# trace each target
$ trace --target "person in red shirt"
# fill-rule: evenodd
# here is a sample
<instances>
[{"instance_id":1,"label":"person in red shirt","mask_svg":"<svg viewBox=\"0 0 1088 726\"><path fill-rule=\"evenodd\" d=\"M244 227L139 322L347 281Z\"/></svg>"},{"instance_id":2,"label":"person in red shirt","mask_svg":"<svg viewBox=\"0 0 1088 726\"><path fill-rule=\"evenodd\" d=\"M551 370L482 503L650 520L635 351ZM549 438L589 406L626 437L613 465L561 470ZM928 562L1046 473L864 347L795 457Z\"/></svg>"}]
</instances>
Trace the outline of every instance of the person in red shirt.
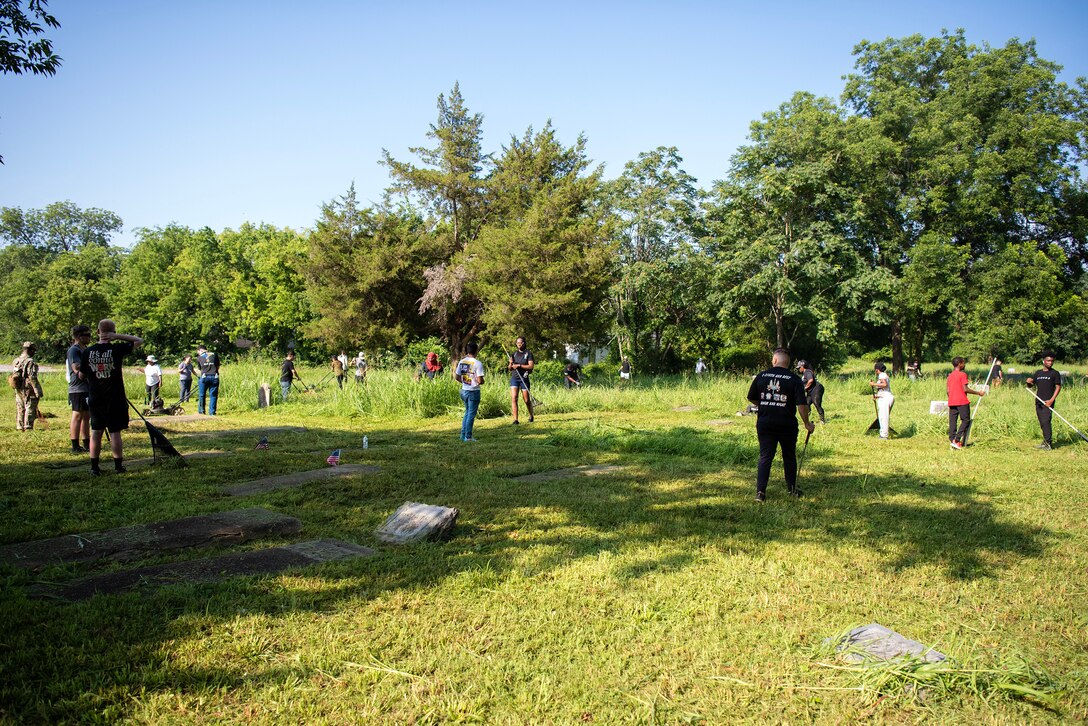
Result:
<instances>
[{"instance_id":1,"label":"person in red shirt","mask_svg":"<svg viewBox=\"0 0 1088 726\"><path fill-rule=\"evenodd\" d=\"M948 401L949 423L948 435L952 449L963 449L967 433L971 420L971 413L968 394L982 396L986 393L971 388L965 370L966 360L958 356L952 359L953 369L946 381ZM957 417L959 421L959 425L957 430Z\"/></svg>"}]
</instances>

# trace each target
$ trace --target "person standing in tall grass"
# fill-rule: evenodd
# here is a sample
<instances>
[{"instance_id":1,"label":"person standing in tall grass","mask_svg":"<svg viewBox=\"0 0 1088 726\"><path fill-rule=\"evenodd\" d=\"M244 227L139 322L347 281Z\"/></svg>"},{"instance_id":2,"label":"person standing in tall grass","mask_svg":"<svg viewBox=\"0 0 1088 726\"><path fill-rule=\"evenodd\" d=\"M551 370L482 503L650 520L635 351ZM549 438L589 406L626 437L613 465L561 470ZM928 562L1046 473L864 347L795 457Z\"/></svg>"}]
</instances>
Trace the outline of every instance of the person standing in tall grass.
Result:
<instances>
[{"instance_id":1,"label":"person standing in tall grass","mask_svg":"<svg viewBox=\"0 0 1088 726\"><path fill-rule=\"evenodd\" d=\"M1027 387L1036 389L1037 400L1035 405L1036 413L1042 432L1043 442L1035 448L1047 451L1052 450L1052 420L1054 403L1062 388L1060 374L1053 370L1055 356L1053 352L1047 351L1042 353L1043 367L1026 380Z\"/></svg>"},{"instance_id":2,"label":"person standing in tall grass","mask_svg":"<svg viewBox=\"0 0 1088 726\"><path fill-rule=\"evenodd\" d=\"M470 342L465 346L466 354L454 368L454 379L462 385L460 396L465 404L465 412L463 417L460 438L462 442L475 442L473 435L473 425L479 406L481 398L480 387L484 381L485 371L483 364L476 357L478 346L475 342Z\"/></svg>"},{"instance_id":3,"label":"person standing in tall grass","mask_svg":"<svg viewBox=\"0 0 1088 726\"><path fill-rule=\"evenodd\" d=\"M757 484L756 501L761 502L765 501L771 466L777 449L781 446L785 479L791 496L800 497L802 493L796 486L797 471L796 446L798 434L797 417L799 412L808 433L814 431L815 425L809 421L809 409L802 379L789 370L790 356L784 349L776 349L773 354L771 368L758 374L752 381L746 398L758 408L756 422L756 428L760 451L757 470Z\"/></svg>"},{"instance_id":4,"label":"person standing in tall grass","mask_svg":"<svg viewBox=\"0 0 1088 726\"><path fill-rule=\"evenodd\" d=\"M815 408L819 416L820 423L826 424L825 414L822 405L822 399L824 391L824 386L816 379L815 374L808 362L802 359L797 362L797 367L805 387L806 395L806 400L809 406Z\"/></svg>"},{"instance_id":5,"label":"person standing in tall grass","mask_svg":"<svg viewBox=\"0 0 1088 726\"><path fill-rule=\"evenodd\" d=\"M874 389L874 399L876 403L880 439L889 440L890 422L890 412L894 404L894 396L891 391L890 379L886 371L886 366L882 361L875 364L874 369L876 380L868 382Z\"/></svg>"},{"instance_id":6,"label":"person standing in tall grass","mask_svg":"<svg viewBox=\"0 0 1088 726\"><path fill-rule=\"evenodd\" d=\"M533 354L527 348L527 343L525 337L519 336L516 340L516 349L508 362L508 368L510 372L510 390L513 425L519 425L519 410L518 397L520 391L529 415L529 422L534 422L534 415L530 391L530 377L535 365Z\"/></svg>"},{"instance_id":7,"label":"person standing in tall grass","mask_svg":"<svg viewBox=\"0 0 1088 726\"><path fill-rule=\"evenodd\" d=\"M973 389L969 386L968 376L965 372L966 359L958 356L952 359L953 370L949 375L946 382L949 419L948 433L951 449L964 449L964 443L971 421L971 412L968 394L983 396L986 392ZM959 418L959 428L955 425Z\"/></svg>"}]
</instances>

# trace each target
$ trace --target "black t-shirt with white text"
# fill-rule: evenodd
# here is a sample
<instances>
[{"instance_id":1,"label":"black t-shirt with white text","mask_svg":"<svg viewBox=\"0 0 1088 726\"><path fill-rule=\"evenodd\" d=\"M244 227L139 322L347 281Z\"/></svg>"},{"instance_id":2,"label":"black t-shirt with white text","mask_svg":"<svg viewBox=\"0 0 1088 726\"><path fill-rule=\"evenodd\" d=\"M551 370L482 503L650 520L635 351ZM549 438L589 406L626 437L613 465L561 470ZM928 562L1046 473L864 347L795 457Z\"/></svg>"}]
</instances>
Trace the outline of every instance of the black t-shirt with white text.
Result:
<instances>
[{"instance_id":1,"label":"black t-shirt with white text","mask_svg":"<svg viewBox=\"0 0 1088 726\"><path fill-rule=\"evenodd\" d=\"M784 368L772 368L757 375L751 385L747 396L748 400L758 406L757 424L768 424L774 426L796 426L796 406L807 404L806 395L801 378Z\"/></svg>"},{"instance_id":2,"label":"black t-shirt with white text","mask_svg":"<svg viewBox=\"0 0 1088 726\"><path fill-rule=\"evenodd\" d=\"M217 354L207 351L197 356L196 362L202 377L218 376L219 368L219 360Z\"/></svg>"},{"instance_id":3,"label":"black t-shirt with white text","mask_svg":"<svg viewBox=\"0 0 1088 726\"><path fill-rule=\"evenodd\" d=\"M133 353L134 345L130 342L116 342L114 343L97 343L88 347L81 352L80 371L88 385L92 401L116 401L125 399L125 391L122 368L123 358Z\"/></svg>"},{"instance_id":4,"label":"black t-shirt with white text","mask_svg":"<svg viewBox=\"0 0 1088 726\"><path fill-rule=\"evenodd\" d=\"M1058 386L1061 384L1061 377L1059 372L1053 369L1048 370L1044 369L1040 369L1033 374L1032 377L1036 391L1036 395L1044 401L1048 401L1054 396ZM1040 406L1043 405L1037 401L1035 405Z\"/></svg>"}]
</instances>

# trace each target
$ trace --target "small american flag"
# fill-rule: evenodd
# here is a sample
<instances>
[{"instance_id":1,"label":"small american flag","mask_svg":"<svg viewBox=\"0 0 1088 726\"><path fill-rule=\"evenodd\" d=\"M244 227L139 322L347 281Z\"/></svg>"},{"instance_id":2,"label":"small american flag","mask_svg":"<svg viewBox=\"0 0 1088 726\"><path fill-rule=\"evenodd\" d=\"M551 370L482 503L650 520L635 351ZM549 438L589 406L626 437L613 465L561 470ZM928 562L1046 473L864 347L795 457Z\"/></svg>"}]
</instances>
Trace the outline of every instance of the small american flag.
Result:
<instances>
[{"instance_id":1,"label":"small american flag","mask_svg":"<svg viewBox=\"0 0 1088 726\"><path fill-rule=\"evenodd\" d=\"M326 459L327 463L331 466L338 466L340 462L341 449L337 449L332 452L330 456Z\"/></svg>"},{"instance_id":2,"label":"small american flag","mask_svg":"<svg viewBox=\"0 0 1088 726\"><path fill-rule=\"evenodd\" d=\"M255 450L268 450L269 448L268 438L265 436L260 439L255 448Z\"/></svg>"}]
</instances>

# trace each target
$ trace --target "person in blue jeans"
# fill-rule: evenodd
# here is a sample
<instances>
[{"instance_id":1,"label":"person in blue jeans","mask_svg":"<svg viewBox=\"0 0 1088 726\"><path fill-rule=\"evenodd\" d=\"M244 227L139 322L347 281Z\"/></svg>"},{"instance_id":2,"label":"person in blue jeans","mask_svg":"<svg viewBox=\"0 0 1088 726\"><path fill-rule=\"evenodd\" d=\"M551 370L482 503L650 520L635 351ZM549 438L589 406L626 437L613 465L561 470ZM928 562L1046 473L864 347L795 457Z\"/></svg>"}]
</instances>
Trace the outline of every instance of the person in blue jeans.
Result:
<instances>
[{"instance_id":1,"label":"person in blue jeans","mask_svg":"<svg viewBox=\"0 0 1088 726\"><path fill-rule=\"evenodd\" d=\"M484 380L485 372L483 364L477 359L478 346L475 342L471 342L466 345L466 354L454 368L454 379L461 383L461 397L465 404L465 412L463 417L460 438L464 442L475 442L473 435L473 425L479 406L481 398L480 388Z\"/></svg>"},{"instance_id":2,"label":"person in blue jeans","mask_svg":"<svg viewBox=\"0 0 1088 726\"><path fill-rule=\"evenodd\" d=\"M282 400L285 404L288 399L289 392L298 374L295 368L295 351L289 350L281 367L280 383L281 387Z\"/></svg>"},{"instance_id":3,"label":"person in blue jeans","mask_svg":"<svg viewBox=\"0 0 1088 726\"><path fill-rule=\"evenodd\" d=\"M200 345L197 350L198 354L196 361L199 370L198 395L198 414L205 414L205 401L206 395L208 400L207 413L212 416L216 416L219 384L219 373L220 363L217 354L208 351L205 346Z\"/></svg>"}]
</instances>

